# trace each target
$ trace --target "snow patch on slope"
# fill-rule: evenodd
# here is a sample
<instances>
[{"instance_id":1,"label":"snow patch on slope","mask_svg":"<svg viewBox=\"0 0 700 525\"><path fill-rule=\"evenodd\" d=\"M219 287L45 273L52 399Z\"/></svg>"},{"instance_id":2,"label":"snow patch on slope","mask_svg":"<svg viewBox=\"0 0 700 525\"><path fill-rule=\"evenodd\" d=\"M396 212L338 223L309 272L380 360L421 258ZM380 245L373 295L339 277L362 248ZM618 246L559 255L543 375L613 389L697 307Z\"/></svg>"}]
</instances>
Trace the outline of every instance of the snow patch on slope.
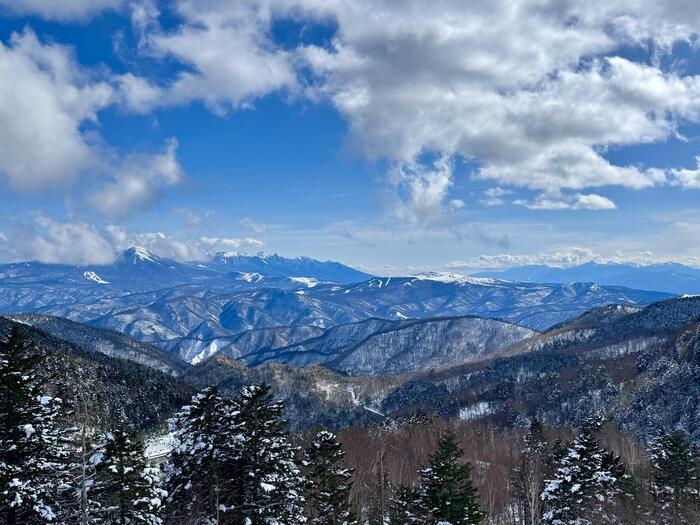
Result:
<instances>
[{"instance_id":1,"label":"snow patch on slope","mask_svg":"<svg viewBox=\"0 0 700 525\"><path fill-rule=\"evenodd\" d=\"M479 278L448 272L429 272L415 275L414 278L418 280L427 280L448 283L466 284L485 285L490 285L499 283L501 281L489 278Z\"/></svg>"},{"instance_id":2,"label":"snow patch on slope","mask_svg":"<svg viewBox=\"0 0 700 525\"><path fill-rule=\"evenodd\" d=\"M96 273L93 271L85 271L83 274L84 278L88 280L92 281L98 284L109 284L109 281L107 281L102 278Z\"/></svg>"}]
</instances>

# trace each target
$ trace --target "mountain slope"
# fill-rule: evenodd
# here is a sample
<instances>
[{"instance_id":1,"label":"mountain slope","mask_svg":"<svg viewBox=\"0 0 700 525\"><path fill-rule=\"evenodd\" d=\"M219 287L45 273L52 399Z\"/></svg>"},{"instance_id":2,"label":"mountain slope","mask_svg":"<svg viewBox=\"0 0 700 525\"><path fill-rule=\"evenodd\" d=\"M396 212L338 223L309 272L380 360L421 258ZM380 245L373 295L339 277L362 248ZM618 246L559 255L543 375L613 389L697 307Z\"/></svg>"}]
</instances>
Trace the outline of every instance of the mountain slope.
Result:
<instances>
[{"instance_id":1,"label":"mountain slope","mask_svg":"<svg viewBox=\"0 0 700 525\"><path fill-rule=\"evenodd\" d=\"M275 361L298 366L317 364L352 375L376 375L404 373L452 366L481 358L534 334L532 330L505 322L475 317L456 317L409 321L387 321L378 319L330 328L323 336L291 346L255 355L253 363Z\"/></svg>"},{"instance_id":2,"label":"mountain slope","mask_svg":"<svg viewBox=\"0 0 700 525\"><path fill-rule=\"evenodd\" d=\"M35 327L0 317L0 338L5 339L14 327L29 340L34 350L42 356L41 365L42 372L48 379L46 383L50 393L62 398L68 410L78 402L86 404L96 426L108 428L125 417L130 424L139 429L147 429L159 426L171 415L189 401L194 389L182 380L127 360L110 357L97 351L84 349L53 336Z\"/></svg>"},{"instance_id":3,"label":"mountain slope","mask_svg":"<svg viewBox=\"0 0 700 525\"><path fill-rule=\"evenodd\" d=\"M582 265L566 268L559 268L542 265L523 266L500 271L480 272L474 276L529 282L561 283L576 282L593 282L604 285L621 286L632 288L663 291L675 294L700 294L700 269L674 263L668 263L648 265L586 263Z\"/></svg>"},{"instance_id":4,"label":"mountain slope","mask_svg":"<svg viewBox=\"0 0 700 525\"><path fill-rule=\"evenodd\" d=\"M5 316L10 320L34 327L86 351L92 351L101 353L111 357L128 360L158 371L174 376L182 376L189 367L181 361L173 358L170 354L157 347L137 341L115 331L97 328L58 317L38 314L16 314Z\"/></svg>"},{"instance_id":5,"label":"mountain slope","mask_svg":"<svg viewBox=\"0 0 700 525\"><path fill-rule=\"evenodd\" d=\"M294 277L295 276L312 278L316 280L343 283L359 282L368 279L371 275L349 267L340 263L332 261L319 261L307 257L285 258L275 254L271 255L267 254L250 255L235 253L226 253L222 252L215 255L208 266L218 271L231 271L264 275L269 276Z\"/></svg>"},{"instance_id":6,"label":"mountain slope","mask_svg":"<svg viewBox=\"0 0 700 525\"><path fill-rule=\"evenodd\" d=\"M622 428L644 438L651 436L660 428L669 429L681 428L690 434L696 442L700 442L700 358L700 298L679 298L653 304L641 310L611 307L595 311L520 342L490 359L435 372L418 374L408 379L382 400L382 412L397 415L422 410L469 419L486 418L497 424L514 425L534 417L553 425L577 425L592 415L602 414L617 422Z\"/></svg>"},{"instance_id":7,"label":"mountain slope","mask_svg":"<svg viewBox=\"0 0 700 525\"><path fill-rule=\"evenodd\" d=\"M322 281L311 276L273 275L285 271L331 272L345 272L345 278L355 277L333 263L322 263L303 258L285 259L275 256L220 256L209 264L178 263L135 248L124 252L113 265L89 268L31 263L0 266L0 312L12 313L29 312L58 316L119 332L158 346L191 363L197 363L221 351L236 358L295 344L318 335L330 328L379 318L394 320L468 316L502 319L537 330L542 330L598 306L614 303L639 307L664 298L669 294L586 283L540 284L469 278L447 274L429 274L411 277L373 278L359 282L346 283ZM269 267L270 275L242 270L261 270L260 265Z\"/></svg>"}]
</instances>

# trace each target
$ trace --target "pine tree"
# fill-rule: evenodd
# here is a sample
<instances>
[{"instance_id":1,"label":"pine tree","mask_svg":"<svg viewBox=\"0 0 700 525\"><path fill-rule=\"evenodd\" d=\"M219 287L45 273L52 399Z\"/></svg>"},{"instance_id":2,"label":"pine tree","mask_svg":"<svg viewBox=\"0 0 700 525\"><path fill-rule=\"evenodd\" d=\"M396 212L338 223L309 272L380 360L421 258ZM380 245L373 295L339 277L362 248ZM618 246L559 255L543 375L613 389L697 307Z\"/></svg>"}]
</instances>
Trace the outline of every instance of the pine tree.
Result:
<instances>
[{"instance_id":1,"label":"pine tree","mask_svg":"<svg viewBox=\"0 0 700 525\"><path fill-rule=\"evenodd\" d=\"M421 503L426 512L430 517L427 523L436 524L442 522L446 522L452 525L468 525L480 523L485 516L479 507L477 491L471 480L471 467L467 464L460 463L464 452L461 448L454 432L450 429L443 434L439 439L436 452L431 456L430 463L428 467L420 471L421 487Z\"/></svg>"},{"instance_id":2,"label":"pine tree","mask_svg":"<svg viewBox=\"0 0 700 525\"><path fill-rule=\"evenodd\" d=\"M109 523L117 525L162 525L160 514L165 492L159 488L159 474L157 469L148 466L145 460L143 443L120 427L104 436L101 446L93 456L92 463L96 465L96 480L92 490L93 495L100 503L101 507L99 513L102 523Z\"/></svg>"},{"instance_id":3,"label":"pine tree","mask_svg":"<svg viewBox=\"0 0 700 525\"><path fill-rule=\"evenodd\" d=\"M356 523L350 509L349 498L351 487L352 470L345 468L344 463L344 452L342 446L337 440L333 433L326 431L320 431L316 435L312 444L307 450L307 483L306 500L309 510L310 523L314 525L352 525Z\"/></svg>"},{"instance_id":4,"label":"pine tree","mask_svg":"<svg viewBox=\"0 0 700 525\"><path fill-rule=\"evenodd\" d=\"M598 419L590 419L580 430L567 450L560 458L553 478L547 481L541 496L545 509L541 522L559 525L581 525L609 523L617 522L610 512L616 498L622 494L626 477L625 470L618 457L601 448L594 434L601 427Z\"/></svg>"},{"instance_id":5,"label":"pine tree","mask_svg":"<svg viewBox=\"0 0 700 525\"><path fill-rule=\"evenodd\" d=\"M652 442L650 449L651 460L653 471L653 492L660 504L664 515L674 523L682 523L683 505L690 500L698 500L697 481L697 475L695 463L695 452L694 447L683 432L677 431L667 435L661 434Z\"/></svg>"},{"instance_id":6,"label":"pine tree","mask_svg":"<svg viewBox=\"0 0 700 525\"><path fill-rule=\"evenodd\" d=\"M238 413L232 401L220 398L215 388L208 388L193 396L190 404L184 407L170 422L170 428L179 444L173 452L166 467L165 487L168 494L168 516L174 524L190 519L220 524L228 523L227 517L240 502L235 500L234 491L241 482L240 458L242 443Z\"/></svg>"},{"instance_id":7,"label":"pine tree","mask_svg":"<svg viewBox=\"0 0 700 525\"><path fill-rule=\"evenodd\" d=\"M8 340L0 343L0 516L9 524L33 522L44 523L55 521L58 509L56 502L68 488L65 466L65 452L60 443L61 430L59 418L62 410L62 401L42 393L43 384L37 370L41 357L15 327Z\"/></svg>"},{"instance_id":8,"label":"pine tree","mask_svg":"<svg viewBox=\"0 0 700 525\"><path fill-rule=\"evenodd\" d=\"M305 522L303 491L305 482L297 465L297 450L290 444L286 428L287 423L282 418L283 404L274 401L270 386L264 385L244 387L235 401L240 427L241 443L240 456L232 478L238 484L233 490L232 504L236 523L244 523L250 525L267 525L271 523L283 525L293 525Z\"/></svg>"},{"instance_id":9,"label":"pine tree","mask_svg":"<svg viewBox=\"0 0 700 525\"><path fill-rule=\"evenodd\" d=\"M421 511L420 502L420 492L414 487L403 485L397 488L391 499L390 506L390 517L389 521L391 525L418 525L425 522Z\"/></svg>"}]
</instances>

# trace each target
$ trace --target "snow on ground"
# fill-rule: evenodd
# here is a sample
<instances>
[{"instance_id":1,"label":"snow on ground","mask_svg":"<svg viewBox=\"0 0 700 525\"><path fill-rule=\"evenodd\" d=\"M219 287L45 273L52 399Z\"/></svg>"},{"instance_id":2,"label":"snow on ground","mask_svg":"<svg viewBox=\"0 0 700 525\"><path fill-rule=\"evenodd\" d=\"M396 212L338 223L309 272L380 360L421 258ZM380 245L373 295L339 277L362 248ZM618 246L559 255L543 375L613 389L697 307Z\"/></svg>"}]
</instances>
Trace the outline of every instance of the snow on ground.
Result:
<instances>
[{"instance_id":1,"label":"snow on ground","mask_svg":"<svg viewBox=\"0 0 700 525\"><path fill-rule=\"evenodd\" d=\"M257 282L258 282L264 278L261 274L254 272L242 272L240 276L236 278L238 279L236 280L242 280L250 283Z\"/></svg>"},{"instance_id":2,"label":"snow on ground","mask_svg":"<svg viewBox=\"0 0 700 525\"><path fill-rule=\"evenodd\" d=\"M303 277L290 277L289 279L294 282L297 282L303 284L309 288L313 288L319 284L319 281L313 278Z\"/></svg>"},{"instance_id":3,"label":"snow on ground","mask_svg":"<svg viewBox=\"0 0 700 525\"><path fill-rule=\"evenodd\" d=\"M154 437L146 441L145 446L144 454L147 459L152 459L167 456L177 445L177 441L175 435L171 433L166 434Z\"/></svg>"},{"instance_id":4,"label":"snow on ground","mask_svg":"<svg viewBox=\"0 0 700 525\"><path fill-rule=\"evenodd\" d=\"M219 349L217 340L213 340L212 342L208 344L193 357L189 361L192 365L196 365L202 362L217 353Z\"/></svg>"},{"instance_id":5,"label":"snow on ground","mask_svg":"<svg viewBox=\"0 0 700 525\"><path fill-rule=\"evenodd\" d=\"M109 284L109 282L100 277L98 274L93 271L86 271L82 274L86 279L94 282L100 284Z\"/></svg>"},{"instance_id":6,"label":"snow on ground","mask_svg":"<svg viewBox=\"0 0 700 525\"><path fill-rule=\"evenodd\" d=\"M501 281L488 278L479 278L448 272L429 272L415 275L414 278L420 280L428 280L446 283L470 284L483 285L489 285L496 284Z\"/></svg>"},{"instance_id":7,"label":"snow on ground","mask_svg":"<svg viewBox=\"0 0 700 525\"><path fill-rule=\"evenodd\" d=\"M465 407L461 408L459 414L459 418L463 420L470 420L477 419L486 415L490 414L495 410L491 406L489 402L482 401L472 405Z\"/></svg>"}]
</instances>

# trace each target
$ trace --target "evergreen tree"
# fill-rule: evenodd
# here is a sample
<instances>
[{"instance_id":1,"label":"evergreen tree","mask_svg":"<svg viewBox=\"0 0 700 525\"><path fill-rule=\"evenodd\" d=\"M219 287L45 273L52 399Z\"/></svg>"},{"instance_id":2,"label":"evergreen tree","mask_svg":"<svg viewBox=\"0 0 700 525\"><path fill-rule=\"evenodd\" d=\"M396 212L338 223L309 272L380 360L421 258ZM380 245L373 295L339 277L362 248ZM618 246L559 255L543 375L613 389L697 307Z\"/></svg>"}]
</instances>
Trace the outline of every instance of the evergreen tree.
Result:
<instances>
[{"instance_id":1,"label":"evergreen tree","mask_svg":"<svg viewBox=\"0 0 700 525\"><path fill-rule=\"evenodd\" d=\"M56 502L68 488L65 461L66 452L60 444L61 431L59 417L62 407L61 400L45 395L42 391L43 383L37 371L41 355L33 349L17 328L13 328L8 340L0 343L0 516L7 524L24 523L48 523L56 520L58 510Z\"/></svg>"},{"instance_id":2,"label":"evergreen tree","mask_svg":"<svg viewBox=\"0 0 700 525\"><path fill-rule=\"evenodd\" d=\"M479 507L477 492L471 481L471 466L460 462L463 452L454 432L450 429L443 434L439 439L436 452L431 456L430 463L428 467L420 471L421 487L421 504L430 518L427 522L433 524L445 522L455 525L468 525L480 523L485 516Z\"/></svg>"},{"instance_id":3,"label":"evergreen tree","mask_svg":"<svg viewBox=\"0 0 700 525\"><path fill-rule=\"evenodd\" d=\"M655 496L661 504L663 514L674 523L683 523L683 505L693 499L697 504L698 494L696 485L697 481L697 475L695 463L695 451L693 445L683 432L677 431L667 435L661 434L652 442L650 450L651 461L653 470L653 484L652 488Z\"/></svg>"},{"instance_id":4,"label":"evergreen tree","mask_svg":"<svg viewBox=\"0 0 700 525\"><path fill-rule=\"evenodd\" d=\"M158 487L159 481L159 470L146 465L143 443L136 439L122 428L117 428L103 437L103 442L92 458L92 463L96 465L96 480L92 490L93 495L101 504L99 511L102 523L109 523L117 525L162 525L160 514L165 492Z\"/></svg>"},{"instance_id":5,"label":"evergreen tree","mask_svg":"<svg viewBox=\"0 0 700 525\"><path fill-rule=\"evenodd\" d=\"M241 436L239 460L231 474L235 484L231 501L236 523L244 523L248 525L268 525L272 523L282 525L293 525L305 522L303 491L305 482L297 465L297 450L290 444L286 428L287 423L282 418L283 404L274 401L270 386L264 385L244 387L235 401Z\"/></svg>"},{"instance_id":6,"label":"evergreen tree","mask_svg":"<svg viewBox=\"0 0 700 525\"><path fill-rule=\"evenodd\" d=\"M186 518L197 520L203 523L232 523L228 517L234 509L234 490L241 483L240 457L242 440L237 412L233 402L219 397L216 388L208 388L193 396L190 404L184 407L170 422L170 427L179 444L172 453L166 468L165 488L168 494L168 516L171 523L182 523Z\"/></svg>"},{"instance_id":7,"label":"evergreen tree","mask_svg":"<svg viewBox=\"0 0 700 525\"><path fill-rule=\"evenodd\" d=\"M350 510L349 497L351 486L352 470L345 468L344 463L344 452L342 446L337 440L333 433L326 431L319 431L307 452L307 460L308 464L306 500L309 511L310 523L314 525L352 525L356 522Z\"/></svg>"},{"instance_id":8,"label":"evergreen tree","mask_svg":"<svg viewBox=\"0 0 700 525\"><path fill-rule=\"evenodd\" d=\"M602 448L595 437L595 432L600 428L600 422L596 419L590 419L580 430L567 450L559 459L553 479L548 480L540 497L546 506L541 522L559 525L583 525L616 522L615 517L611 515L611 509L617 497L622 494L627 476L619 458Z\"/></svg>"},{"instance_id":9,"label":"evergreen tree","mask_svg":"<svg viewBox=\"0 0 700 525\"><path fill-rule=\"evenodd\" d=\"M418 525L425 522L421 511L420 500L420 493L416 488L403 485L398 487L391 499L390 506L390 517L389 521L391 525Z\"/></svg>"}]
</instances>

